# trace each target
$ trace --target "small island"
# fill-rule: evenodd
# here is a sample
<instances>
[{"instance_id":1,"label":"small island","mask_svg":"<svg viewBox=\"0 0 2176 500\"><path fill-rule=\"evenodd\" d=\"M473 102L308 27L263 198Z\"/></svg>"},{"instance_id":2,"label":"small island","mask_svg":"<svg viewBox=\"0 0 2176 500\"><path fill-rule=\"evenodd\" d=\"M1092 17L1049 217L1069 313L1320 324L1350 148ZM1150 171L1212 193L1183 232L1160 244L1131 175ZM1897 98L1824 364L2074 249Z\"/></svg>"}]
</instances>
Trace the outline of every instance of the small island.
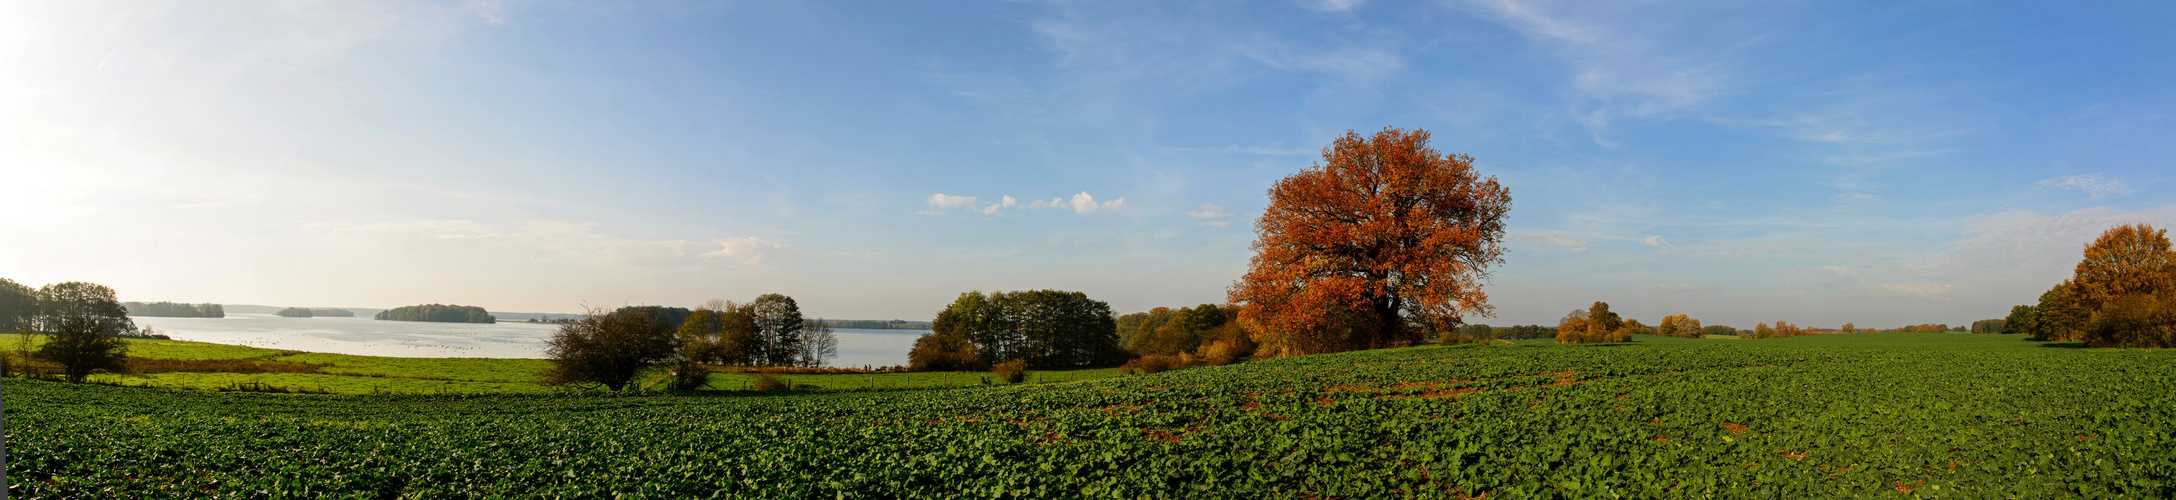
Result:
<instances>
[{"instance_id":1,"label":"small island","mask_svg":"<svg viewBox=\"0 0 2176 500\"><path fill-rule=\"evenodd\" d=\"M481 307L437 304L427 304L400 307L380 312L374 318L380 320L490 324L496 322L494 317Z\"/></svg>"},{"instance_id":2,"label":"small island","mask_svg":"<svg viewBox=\"0 0 2176 500\"><path fill-rule=\"evenodd\" d=\"M313 312L310 308L288 307L276 312L277 316L299 318L308 318L313 317Z\"/></svg>"},{"instance_id":3,"label":"small island","mask_svg":"<svg viewBox=\"0 0 2176 500\"><path fill-rule=\"evenodd\" d=\"M222 305L209 303L201 304L176 303L163 301L154 303L132 302L126 302L122 304L128 315L149 317L224 318L224 311Z\"/></svg>"}]
</instances>

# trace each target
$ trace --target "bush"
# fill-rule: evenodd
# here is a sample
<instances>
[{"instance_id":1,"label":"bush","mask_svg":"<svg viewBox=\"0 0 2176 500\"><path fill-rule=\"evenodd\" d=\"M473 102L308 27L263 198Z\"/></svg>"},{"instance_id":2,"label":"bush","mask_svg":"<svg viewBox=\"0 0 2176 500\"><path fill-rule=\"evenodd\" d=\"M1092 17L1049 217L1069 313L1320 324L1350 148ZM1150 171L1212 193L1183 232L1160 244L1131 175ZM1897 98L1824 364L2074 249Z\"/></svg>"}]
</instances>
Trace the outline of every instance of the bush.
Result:
<instances>
[{"instance_id":1,"label":"bush","mask_svg":"<svg viewBox=\"0 0 2176 500\"><path fill-rule=\"evenodd\" d=\"M96 370L119 371L127 368L127 344L108 323L81 316L61 316L44 322L52 330L47 337L47 341L35 351L35 357L60 365L67 382L81 383Z\"/></svg>"},{"instance_id":2,"label":"bush","mask_svg":"<svg viewBox=\"0 0 2176 500\"><path fill-rule=\"evenodd\" d=\"M2093 347L2127 347L2160 348L2176 347L2176 295L2125 295L2111 301L2089 321L2083 333L2087 345Z\"/></svg>"},{"instance_id":3,"label":"bush","mask_svg":"<svg viewBox=\"0 0 2176 500\"><path fill-rule=\"evenodd\" d=\"M1221 366L1238 362L1247 356L1247 350L1240 344L1234 341L1226 340L1217 340L1201 348L1198 357L1203 364L1210 366Z\"/></svg>"},{"instance_id":4,"label":"bush","mask_svg":"<svg viewBox=\"0 0 2176 500\"><path fill-rule=\"evenodd\" d=\"M676 353L678 339L669 325L649 315L622 313L603 314L599 311L592 311L581 320L563 325L547 343L547 356L554 363L547 375L547 382L556 385L597 383L615 391L624 389L640 371L668 359Z\"/></svg>"},{"instance_id":5,"label":"bush","mask_svg":"<svg viewBox=\"0 0 2176 500\"><path fill-rule=\"evenodd\" d=\"M1120 367L1120 372L1130 374L1149 374L1183 368L1187 367L1178 356L1152 354L1143 356L1127 362Z\"/></svg>"},{"instance_id":6,"label":"bush","mask_svg":"<svg viewBox=\"0 0 2176 500\"><path fill-rule=\"evenodd\" d=\"M980 371L985 366L975 345L964 335L949 333L930 333L918 338L909 353L909 363L908 367L910 371Z\"/></svg>"},{"instance_id":7,"label":"bush","mask_svg":"<svg viewBox=\"0 0 2176 500\"><path fill-rule=\"evenodd\" d=\"M790 389L791 385L788 381L783 378L773 374L764 373L758 375L753 388L756 391L761 391L765 392L779 390Z\"/></svg>"},{"instance_id":8,"label":"bush","mask_svg":"<svg viewBox=\"0 0 2176 500\"><path fill-rule=\"evenodd\" d=\"M996 364L992 368L992 372L1007 383L1016 384L1023 382L1028 370L1024 360L1017 359Z\"/></svg>"}]
</instances>

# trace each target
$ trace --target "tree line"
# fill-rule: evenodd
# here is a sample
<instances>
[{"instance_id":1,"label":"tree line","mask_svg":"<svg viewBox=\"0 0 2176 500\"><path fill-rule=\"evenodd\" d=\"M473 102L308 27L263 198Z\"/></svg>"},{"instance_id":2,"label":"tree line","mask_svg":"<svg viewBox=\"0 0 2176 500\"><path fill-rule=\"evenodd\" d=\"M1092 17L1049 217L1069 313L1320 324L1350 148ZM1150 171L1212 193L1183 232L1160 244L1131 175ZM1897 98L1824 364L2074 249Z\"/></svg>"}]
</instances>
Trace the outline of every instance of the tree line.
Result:
<instances>
[{"instance_id":1,"label":"tree line","mask_svg":"<svg viewBox=\"0 0 2176 500\"><path fill-rule=\"evenodd\" d=\"M492 324L497 320L482 307L438 304L425 304L399 307L379 312L374 319L379 320Z\"/></svg>"},{"instance_id":2,"label":"tree line","mask_svg":"<svg viewBox=\"0 0 2176 500\"><path fill-rule=\"evenodd\" d=\"M907 330L919 330L932 328L930 322L895 320L829 320L829 327L844 329L884 329Z\"/></svg>"},{"instance_id":3,"label":"tree line","mask_svg":"<svg viewBox=\"0 0 2176 500\"><path fill-rule=\"evenodd\" d=\"M595 310L562 325L547 343L547 357L554 361L546 380L557 385L598 385L613 390L623 390L643 369L666 368L670 389L691 390L702 387L712 366L779 367L822 367L837 354L837 340L828 321L804 318L796 300L781 294L765 294L745 303L716 300L694 309L659 306L629 306L610 311Z\"/></svg>"},{"instance_id":4,"label":"tree line","mask_svg":"<svg viewBox=\"0 0 2176 500\"><path fill-rule=\"evenodd\" d=\"M276 315L284 317L308 318L315 317L354 317L354 312L345 309L331 308L316 308L289 307L276 311Z\"/></svg>"},{"instance_id":5,"label":"tree line","mask_svg":"<svg viewBox=\"0 0 2176 500\"><path fill-rule=\"evenodd\" d=\"M983 293L979 291L964 292L932 320L932 332L918 339L908 358L911 369L933 370L982 368L1016 360L1032 368L1062 368L1119 363L1128 355L1118 344L1116 322L1107 303L1088 298L1084 293L1049 290Z\"/></svg>"},{"instance_id":6,"label":"tree line","mask_svg":"<svg viewBox=\"0 0 2176 500\"><path fill-rule=\"evenodd\" d=\"M2106 231L2085 247L2082 260L2073 268L2073 275L2040 295L2037 304L2015 306L2003 321L2003 332L2029 334L2028 340L2082 342L2093 347L2176 347L2176 253L2165 231L2143 223L2122 225Z\"/></svg>"},{"instance_id":7,"label":"tree line","mask_svg":"<svg viewBox=\"0 0 2176 500\"><path fill-rule=\"evenodd\" d=\"M199 304L178 303L161 301L152 303L136 302L124 302L122 305L131 316L156 317L183 317L206 318L223 318L225 314L222 305L209 303Z\"/></svg>"},{"instance_id":8,"label":"tree line","mask_svg":"<svg viewBox=\"0 0 2176 500\"><path fill-rule=\"evenodd\" d=\"M17 360L0 354L0 374L28 368L32 360L43 360L58 366L65 380L79 383L98 370L116 371L126 368L127 343L123 338L143 336L110 287L86 282L65 282L46 285L35 290L5 278L0 278L0 331L20 333ZM31 335L42 335L46 340L35 349L29 348Z\"/></svg>"}]
</instances>

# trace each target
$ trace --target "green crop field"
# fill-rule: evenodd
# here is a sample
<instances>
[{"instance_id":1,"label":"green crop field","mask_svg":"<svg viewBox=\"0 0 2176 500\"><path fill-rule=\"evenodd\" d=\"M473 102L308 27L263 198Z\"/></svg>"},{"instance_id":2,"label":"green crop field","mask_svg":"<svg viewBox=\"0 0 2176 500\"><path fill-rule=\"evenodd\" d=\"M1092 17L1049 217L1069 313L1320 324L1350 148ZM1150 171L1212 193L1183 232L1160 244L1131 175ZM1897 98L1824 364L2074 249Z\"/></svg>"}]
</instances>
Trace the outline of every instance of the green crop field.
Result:
<instances>
[{"instance_id":1,"label":"green crop field","mask_svg":"<svg viewBox=\"0 0 2176 500\"><path fill-rule=\"evenodd\" d=\"M2087 349L2021 341L2014 336L1950 334L1860 334L1751 341L1643 340L1629 344L1424 347L1278 359L1230 366L1046 384L913 389L830 389L771 395L728 391L688 394L300 395L187 391L7 380L8 469L19 496L62 498L437 498L539 496L560 498L1103 497L1149 498L1574 497L1795 498L1854 496L2000 497L2115 496L2167 498L2176 491L2176 351Z\"/></svg>"}]
</instances>

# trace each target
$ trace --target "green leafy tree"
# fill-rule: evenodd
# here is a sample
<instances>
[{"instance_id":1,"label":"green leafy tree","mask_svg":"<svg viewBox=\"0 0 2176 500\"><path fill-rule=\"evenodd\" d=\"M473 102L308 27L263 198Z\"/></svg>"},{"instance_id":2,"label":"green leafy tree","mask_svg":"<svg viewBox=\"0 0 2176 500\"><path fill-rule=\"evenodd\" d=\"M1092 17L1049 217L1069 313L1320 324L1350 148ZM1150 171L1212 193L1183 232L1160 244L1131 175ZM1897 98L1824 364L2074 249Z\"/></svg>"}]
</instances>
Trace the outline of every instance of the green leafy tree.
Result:
<instances>
[{"instance_id":1,"label":"green leafy tree","mask_svg":"<svg viewBox=\"0 0 2176 500\"><path fill-rule=\"evenodd\" d=\"M1149 311L1124 315L1117 318L1116 323L1116 330L1119 340L1119 344L1123 346L1133 346L1136 339L1154 332L1177 315L1177 311L1166 307L1156 307Z\"/></svg>"},{"instance_id":2,"label":"green leafy tree","mask_svg":"<svg viewBox=\"0 0 2176 500\"><path fill-rule=\"evenodd\" d=\"M1485 342L1498 337L1497 329L1485 324L1470 324L1461 326L1454 330L1444 332L1439 336L1438 345L1448 345L1473 342Z\"/></svg>"},{"instance_id":3,"label":"green leafy tree","mask_svg":"<svg viewBox=\"0 0 2176 500\"><path fill-rule=\"evenodd\" d=\"M1723 325L1711 325L1702 328L1701 332L1703 336L1713 335L1714 336L1739 336L1739 331L1734 327Z\"/></svg>"},{"instance_id":4,"label":"green leafy tree","mask_svg":"<svg viewBox=\"0 0 2176 500\"><path fill-rule=\"evenodd\" d=\"M2037 317L2036 308L2031 305L2017 305L2012 308L2010 314L2005 318L2002 333L2008 334L2031 333L2035 330Z\"/></svg>"},{"instance_id":5,"label":"green leafy tree","mask_svg":"<svg viewBox=\"0 0 2176 500\"><path fill-rule=\"evenodd\" d=\"M1136 334L1127 349L1137 354L1175 354L1194 351L1216 339L1216 330L1237 320L1239 307L1211 304L1202 304L1198 306L1172 310L1160 307L1155 310L1164 312L1159 321L1144 322L1144 326L1150 323L1156 324L1152 330Z\"/></svg>"},{"instance_id":6,"label":"green leafy tree","mask_svg":"<svg viewBox=\"0 0 2176 500\"><path fill-rule=\"evenodd\" d=\"M1753 337L1757 339L1767 339L1777 337L1777 331L1765 323L1758 323L1754 330Z\"/></svg>"},{"instance_id":7,"label":"green leafy tree","mask_svg":"<svg viewBox=\"0 0 2176 500\"><path fill-rule=\"evenodd\" d=\"M1038 368L1096 365L1121 361L1125 352L1117 345L1116 323L1106 303L1090 299L1083 293L1051 290L985 293L977 291L964 293L933 320L934 333L959 336L970 339L985 366L1018 359Z\"/></svg>"},{"instance_id":8,"label":"green leafy tree","mask_svg":"<svg viewBox=\"0 0 2176 500\"><path fill-rule=\"evenodd\" d=\"M35 329L48 335L46 343L36 350L35 357L60 365L65 376L70 382L81 382L95 370L118 370L125 367L127 345L121 336L135 334L136 327L110 287L84 282L67 282L44 286L38 291L37 310L33 323Z\"/></svg>"},{"instance_id":9,"label":"green leafy tree","mask_svg":"<svg viewBox=\"0 0 2176 500\"><path fill-rule=\"evenodd\" d=\"M0 332L30 332L32 322L37 313L37 291L26 286L5 278L0 278Z\"/></svg>"},{"instance_id":10,"label":"green leafy tree","mask_svg":"<svg viewBox=\"0 0 2176 500\"><path fill-rule=\"evenodd\" d=\"M2032 327L2030 340L2051 341L2075 341L2082 340L2084 327L2090 319L2091 312L2076 301L2073 292L2073 282L2066 280L2041 295L2039 303L2034 307L2036 314Z\"/></svg>"},{"instance_id":11,"label":"green leafy tree","mask_svg":"<svg viewBox=\"0 0 2176 500\"><path fill-rule=\"evenodd\" d=\"M1555 329L1542 325L1516 325L1511 327L1506 328L1503 337L1509 339L1536 339L1547 338L1553 335Z\"/></svg>"},{"instance_id":12,"label":"green leafy tree","mask_svg":"<svg viewBox=\"0 0 2176 500\"><path fill-rule=\"evenodd\" d=\"M70 315L48 320L44 323L48 329L46 342L35 350L35 357L60 365L67 381L80 383L96 370L117 371L126 368L127 344L111 322L104 322L92 317Z\"/></svg>"},{"instance_id":13,"label":"green leafy tree","mask_svg":"<svg viewBox=\"0 0 2176 500\"><path fill-rule=\"evenodd\" d=\"M765 366L801 366L804 347L803 329L807 326L796 301L789 296L773 293L759 296L750 304L754 321L757 327L756 347L751 354Z\"/></svg>"}]
</instances>

